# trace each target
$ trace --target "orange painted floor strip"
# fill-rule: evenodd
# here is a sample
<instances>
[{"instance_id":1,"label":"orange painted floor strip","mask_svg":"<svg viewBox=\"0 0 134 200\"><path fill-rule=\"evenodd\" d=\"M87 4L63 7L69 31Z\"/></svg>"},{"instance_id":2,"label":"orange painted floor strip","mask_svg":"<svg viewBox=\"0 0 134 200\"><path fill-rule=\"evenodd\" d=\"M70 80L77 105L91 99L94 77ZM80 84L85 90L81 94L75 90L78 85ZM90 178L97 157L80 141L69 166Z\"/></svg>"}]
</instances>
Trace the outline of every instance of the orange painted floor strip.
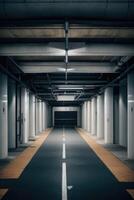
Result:
<instances>
[{"instance_id":1,"label":"orange painted floor strip","mask_svg":"<svg viewBox=\"0 0 134 200\"><path fill-rule=\"evenodd\" d=\"M38 139L32 143L32 145L27 148L18 156L6 166L1 170L0 171L0 179L14 179L19 178L19 177L32 158L35 154L46 139L49 134L52 130L53 129L47 129L46 131L41 134L40 134Z\"/></svg>"},{"instance_id":2,"label":"orange painted floor strip","mask_svg":"<svg viewBox=\"0 0 134 200\"><path fill-rule=\"evenodd\" d=\"M134 182L134 171L129 168L120 160L114 155L109 151L104 148L104 147L97 143L96 142L87 132L80 128L75 129L77 130L77 131L80 135L87 143L97 155L107 167L113 174L117 179L118 181L123 182Z\"/></svg>"},{"instance_id":3,"label":"orange painted floor strip","mask_svg":"<svg viewBox=\"0 0 134 200\"><path fill-rule=\"evenodd\" d=\"M4 188L5 189L0 189L0 200L3 198L6 193L7 193L8 189Z\"/></svg>"},{"instance_id":4,"label":"orange painted floor strip","mask_svg":"<svg viewBox=\"0 0 134 200\"><path fill-rule=\"evenodd\" d=\"M131 196L134 200L134 189L127 189L127 191Z\"/></svg>"}]
</instances>

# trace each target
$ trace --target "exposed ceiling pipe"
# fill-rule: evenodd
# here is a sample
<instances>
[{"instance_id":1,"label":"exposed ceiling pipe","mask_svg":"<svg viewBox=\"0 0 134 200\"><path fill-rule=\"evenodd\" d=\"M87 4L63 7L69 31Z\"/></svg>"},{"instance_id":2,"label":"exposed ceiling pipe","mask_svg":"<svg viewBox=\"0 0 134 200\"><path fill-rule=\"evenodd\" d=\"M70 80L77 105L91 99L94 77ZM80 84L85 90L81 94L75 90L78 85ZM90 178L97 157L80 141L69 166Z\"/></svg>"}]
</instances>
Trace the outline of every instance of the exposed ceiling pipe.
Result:
<instances>
[{"instance_id":1,"label":"exposed ceiling pipe","mask_svg":"<svg viewBox=\"0 0 134 200\"><path fill-rule=\"evenodd\" d=\"M102 94L104 90L108 87L114 87L116 82L120 80L128 74L126 73L128 73L132 70L134 69L134 64L133 64L129 67L118 76L113 80L111 81L107 84L99 89L99 90L96 94L91 96L90 99L98 95L98 94Z\"/></svg>"},{"instance_id":2,"label":"exposed ceiling pipe","mask_svg":"<svg viewBox=\"0 0 134 200\"><path fill-rule=\"evenodd\" d=\"M106 89L107 87L114 86L115 83L121 79L129 72L133 69L134 69L134 64L133 64L129 67L118 76L113 80L100 89L100 92L103 92L105 88Z\"/></svg>"},{"instance_id":3,"label":"exposed ceiling pipe","mask_svg":"<svg viewBox=\"0 0 134 200\"><path fill-rule=\"evenodd\" d=\"M0 70L13 80L17 82L15 83L18 83L20 87L24 87L28 89L30 92L30 93L34 94L39 100L40 97L27 86L26 83L25 83L21 80L20 75L18 79L13 73L12 73L7 69L9 68L7 68L2 64L0 62ZM18 64L10 57L7 58L10 59L10 60L18 69ZM20 71L20 69L17 70Z\"/></svg>"}]
</instances>

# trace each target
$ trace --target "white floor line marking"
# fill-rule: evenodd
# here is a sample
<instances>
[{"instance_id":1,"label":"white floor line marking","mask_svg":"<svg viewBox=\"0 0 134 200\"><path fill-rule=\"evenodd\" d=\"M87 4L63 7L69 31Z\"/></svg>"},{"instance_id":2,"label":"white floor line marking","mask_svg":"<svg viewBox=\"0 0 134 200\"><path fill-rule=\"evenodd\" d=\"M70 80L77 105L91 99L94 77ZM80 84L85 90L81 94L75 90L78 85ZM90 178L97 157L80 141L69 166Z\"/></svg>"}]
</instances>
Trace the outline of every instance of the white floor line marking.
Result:
<instances>
[{"instance_id":1,"label":"white floor line marking","mask_svg":"<svg viewBox=\"0 0 134 200\"><path fill-rule=\"evenodd\" d=\"M66 164L64 161L62 164L62 200L67 200L67 179L66 168Z\"/></svg>"},{"instance_id":2,"label":"white floor line marking","mask_svg":"<svg viewBox=\"0 0 134 200\"><path fill-rule=\"evenodd\" d=\"M66 159L66 147L64 142L63 144L62 157L62 159Z\"/></svg>"}]
</instances>

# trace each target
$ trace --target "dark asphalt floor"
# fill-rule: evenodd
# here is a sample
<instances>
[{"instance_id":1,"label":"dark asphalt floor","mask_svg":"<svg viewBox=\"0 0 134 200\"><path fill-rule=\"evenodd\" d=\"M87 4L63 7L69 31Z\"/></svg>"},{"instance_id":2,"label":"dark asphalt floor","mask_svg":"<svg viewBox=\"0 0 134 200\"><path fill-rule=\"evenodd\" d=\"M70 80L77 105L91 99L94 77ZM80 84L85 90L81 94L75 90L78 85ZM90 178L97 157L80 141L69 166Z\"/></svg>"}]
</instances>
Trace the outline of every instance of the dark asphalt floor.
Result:
<instances>
[{"instance_id":1,"label":"dark asphalt floor","mask_svg":"<svg viewBox=\"0 0 134 200\"><path fill-rule=\"evenodd\" d=\"M63 161L66 162L67 170L67 185L70 186L67 192L68 196L68 200L128 200L132 199L127 192L124 191L129 188L127 188L127 183L125 184L118 182L117 180L86 143L79 135L74 129L64 129L66 141L66 159ZM28 200L26 199L35 200L65 200L62 197L62 161L63 163L62 154L62 149L63 141L62 139L63 129L54 129L42 146L40 148L17 181L11 180L5 180L5 184L9 181L10 188L8 192L2 200Z\"/></svg>"}]
</instances>

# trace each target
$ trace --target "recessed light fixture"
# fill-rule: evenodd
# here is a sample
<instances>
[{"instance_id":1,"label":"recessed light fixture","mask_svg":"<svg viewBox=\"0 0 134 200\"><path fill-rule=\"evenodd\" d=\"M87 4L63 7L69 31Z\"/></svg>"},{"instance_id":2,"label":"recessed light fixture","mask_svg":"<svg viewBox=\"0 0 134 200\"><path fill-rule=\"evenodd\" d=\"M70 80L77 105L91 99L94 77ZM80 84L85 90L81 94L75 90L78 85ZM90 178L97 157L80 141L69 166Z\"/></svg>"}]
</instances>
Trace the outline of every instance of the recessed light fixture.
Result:
<instances>
[{"instance_id":1,"label":"recessed light fixture","mask_svg":"<svg viewBox=\"0 0 134 200\"><path fill-rule=\"evenodd\" d=\"M67 70L67 72L70 72L76 70L73 68L66 68L68 69L60 67L56 69L59 71L64 72Z\"/></svg>"},{"instance_id":2,"label":"recessed light fixture","mask_svg":"<svg viewBox=\"0 0 134 200\"><path fill-rule=\"evenodd\" d=\"M75 100L75 96L73 95L58 95L57 97L57 101L74 101Z\"/></svg>"},{"instance_id":3,"label":"recessed light fixture","mask_svg":"<svg viewBox=\"0 0 134 200\"><path fill-rule=\"evenodd\" d=\"M81 87L72 87L74 88L70 87L60 87L57 89L64 90L83 90L83 88Z\"/></svg>"}]
</instances>

